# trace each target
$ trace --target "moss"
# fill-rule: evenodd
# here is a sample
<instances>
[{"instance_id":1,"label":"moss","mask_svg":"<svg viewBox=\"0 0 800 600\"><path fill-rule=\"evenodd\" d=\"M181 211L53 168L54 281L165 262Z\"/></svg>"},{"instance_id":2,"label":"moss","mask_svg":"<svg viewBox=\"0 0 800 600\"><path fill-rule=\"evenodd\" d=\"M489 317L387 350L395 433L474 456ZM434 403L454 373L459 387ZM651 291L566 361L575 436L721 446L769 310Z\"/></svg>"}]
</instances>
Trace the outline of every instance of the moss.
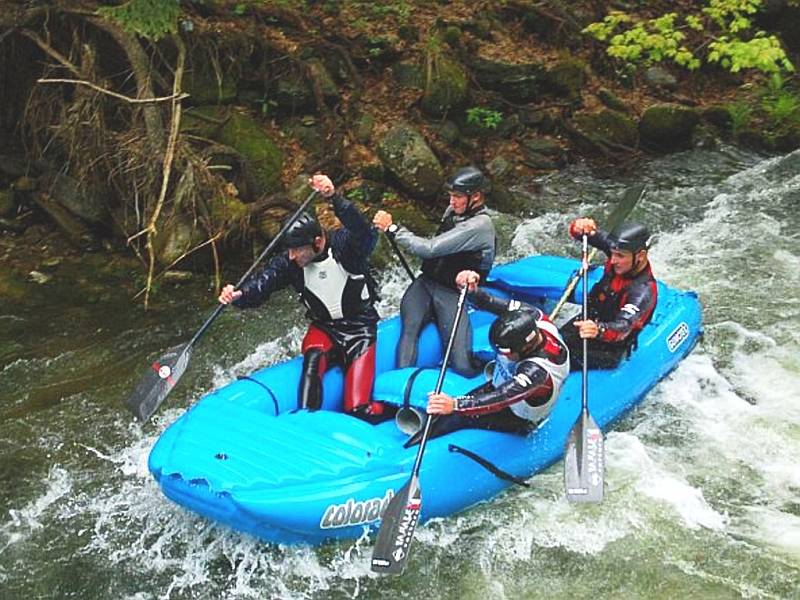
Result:
<instances>
[{"instance_id":1,"label":"moss","mask_svg":"<svg viewBox=\"0 0 800 600\"><path fill-rule=\"evenodd\" d=\"M214 223L220 224L236 222L245 218L250 214L249 207L237 198L229 197L217 197L210 200L208 204L210 215Z\"/></svg>"},{"instance_id":2,"label":"moss","mask_svg":"<svg viewBox=\"0 0 800 600\"><path fill-rule=\"evenodd\" d=\"M277 191L280 186L280 179L283 162L283 156L280 149L263 131L260 124L252 118L240 113L233 113L222 128L219 135L219 141L234 148L242 154L249 163L260 194Z\"/></svg>"}]
</instances>

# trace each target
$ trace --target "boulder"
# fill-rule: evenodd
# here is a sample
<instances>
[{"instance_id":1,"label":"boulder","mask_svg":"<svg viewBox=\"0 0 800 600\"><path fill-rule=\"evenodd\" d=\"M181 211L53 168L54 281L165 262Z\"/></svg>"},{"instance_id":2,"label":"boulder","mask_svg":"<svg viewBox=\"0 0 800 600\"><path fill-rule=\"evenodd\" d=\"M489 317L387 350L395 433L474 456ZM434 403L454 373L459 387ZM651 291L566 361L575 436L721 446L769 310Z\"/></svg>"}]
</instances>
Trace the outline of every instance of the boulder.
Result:
<instances>
[{"instance_id":1,"label":"boulder","mask_svg":"<svg viewBox=\"0 0 800 600\"><path fill-rule=\"evenodd\" d=\"M575 141L579 150L591 152L595 150L591 144L596 143L612 146L616 145L628 148L636 148L638 141L638 135L637 126L634 120L628 116L617 111L604 109L599 112L593 113L582 113L575 115L573 122L578 135Z\"/></svg>"},{"instance_id":2,"label":"boulder","mask_svg":"<svg viewBox=\"0 0 800 600\"><path fill-rule=\"evenodd\" d=\"M42 179L42 189L46 191L51 199L65 208L71 213L86 222L94 225L103 224L108 213L108 209L101 192L92 186L87 186L73 178L62 173L57 173Z\"/></svg>"},{"instance_id":3,"label":"boulder","mask_svg":"<svg viewBox=\"0 0 800 600\"><path fill-rule=\"evenodd\" d=\"M426 199L433 199L441 187L444 175L441 164L419 131L407 124L402 123L392 128L379 142L377 153L386 168L402 187L415 196Z\"/></svg>"},{"instance_id":4,"label":"boulder","mask_svg":"<svg viewBox=\"0 0 800 600\"><path fill-rule=\"evenodd\" d=\"M427 115L438 118L444 116L450 111L465 106L468 94L468 85L467 74L463 66L456 61L445 58L440 58L432 70L430 79L426 81L420 107Z\"/></svg>"},{"instance_id":5,"label":"boulder","mask_svg":"<svg viewBox=\"0 0 800 600\"><path fill-rule=\"evenodd\" d=\"M691 147L692 134L699 121L699 117L696 111L679 105L666 104L652 106L646 109L639 124L639 132L643 145L653 150L667 152L687 149Z\"/></svg>"},{"instance_id":6,"label":"boulder","mask_svg":"<svg viewBox=\"0 0 800 600\"><path fill-rule=\"evenodd\" d=\"M547 73L545 67L538 63L529 63L515 64L478 58L470 65L472 72L481 88L497 91L508 100L517 103L524 104L538 99L546 82Z\"/></svg>"},{"instance_id":7,"label":"boulder","mask_svg":"<svg viewBox=\"0 0 800 600\"><path fill-rule=\"evenodd\" d=\"M678 82L676 78L671 73L661 66L656 65L650 67L645 71L644 76L646 83L652 86L669 90L673 90L677 88Z\"/></svg>"},{"instance_id":8,"label":"boulder","mask_svg":"<svg viewBox=\"0 0 800 600\"><path fill-rule=\"evenodd\" d=\"M626 113L630 112L630 108L617 96L612 92L605 88L600 88L597 93L597 97L600 101L603 104L610 109Z\"/></svg>"}]
</instances>

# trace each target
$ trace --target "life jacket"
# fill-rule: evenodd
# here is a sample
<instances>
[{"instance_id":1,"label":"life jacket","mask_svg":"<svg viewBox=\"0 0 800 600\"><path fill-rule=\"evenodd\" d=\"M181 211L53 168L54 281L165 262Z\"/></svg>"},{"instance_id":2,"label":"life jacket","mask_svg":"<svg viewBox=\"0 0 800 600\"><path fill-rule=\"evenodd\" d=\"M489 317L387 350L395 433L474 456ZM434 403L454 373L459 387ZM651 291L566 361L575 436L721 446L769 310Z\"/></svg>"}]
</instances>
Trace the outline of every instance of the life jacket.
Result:
<instances>
[{"instance_id":1,"label":"life jacket","mask_svg":"<svg viewBox=\"0 0 800 600\"><path fill-rule=\"evenodd\" d=\"M653 294L657 294L656 282L649 261L645 268L637 274L631 277L616 275L610 262L607 261L602 279L590 290L588 302L589 308L589 318L601 322L610 322L616 320L620 311L628 302L628 297L633 288L644 287L652 288ZM653 312L652 308L644 319L636 322L633 329L624 340L628 353L636 347L638 335L643 327L651 320Z\"/></svg>"},{"instance_id":2,"label":"life jacket","mask_svg":"<svg viewBox=\"0 0 800 600\"><path fill-rule=\"evenodd\" d=\"M458 273L464 270L471 270L477 272L483 281L488 274L489 270L483 263L484 249L458 252L443 256L422 260L421 270L424 275L440 284L450 288L456 289L455 279ZM457 221L457 216L454 212L449 214L442 220L435 235L439 235L454 228L458 222L462 222L477 215L485 212L485 207L481 206L473 211L464 214L461 220Z\"/></svg>"},{"instance_id":3,"label":"life jacket","mask_svg":"<svg viewBox=\"0 0 800 600\"><path fill-rule=\"evenodd\" d=\"M546 341L542 348L537 351L536 355L513 362L503 355L497 355L491 382L495 388L513 378L519 370L519 366L525 362L531 362L543 369L550 375L552 382L552 391L547 401L534 407L526 401L515 402L508 407L516 416L537 423L546 417L550 412L570 371L570 362L568 357L561 354L567 350L564 343L559 344L556 340L562 340L557 327L545 317L537 321L537 325L545 334ZM554 360L560 356L560 363Z\"/></svg>"},{"instance_id":4,"label":"life jacket","mask_svg":"<svg viewBox=\"0 0 800 600\"><path fill-rule=\"evenodd\" d=\"M358 316L370 307L373 301L366 275L349 273L333 256L332 249L328 248L324 259L311 262L303 268L304 285L301 294L301 299L309 310L310 317L317 321L327 321Z\"/></svg>"}]
</instances>

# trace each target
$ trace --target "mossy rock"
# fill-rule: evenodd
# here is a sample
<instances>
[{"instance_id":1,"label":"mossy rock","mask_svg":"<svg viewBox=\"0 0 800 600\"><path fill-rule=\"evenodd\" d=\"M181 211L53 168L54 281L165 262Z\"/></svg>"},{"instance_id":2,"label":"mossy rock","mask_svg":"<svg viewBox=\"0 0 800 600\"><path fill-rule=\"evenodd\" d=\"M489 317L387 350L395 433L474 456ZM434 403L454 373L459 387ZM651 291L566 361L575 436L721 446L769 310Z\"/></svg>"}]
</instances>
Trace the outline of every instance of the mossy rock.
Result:
<instances>
[{"instance_id":1,"label":"mossy rock","mask_svg":"<svg viewBox=\"0 0 800 600\"><path fill-rule=\"evenodd\" d=\"M192 105L217 104L225 104L233 102L237 96L237 80L229 69L220 69L219 73L209 62L195 62L192 68L188 69L183 80L183 91L189 94L188 103Z\"/></svg>"},{"instance_id":2,"label":"mossy rock","mask_svg":"<svg viewBox=\"0 0 800 600\"><path fill-rule=\"evenodd\" d=\"M191 133L198 136L213 139L217 139L220 131L228 118L230 113L230 109L226 107L215 105L207 105L203 106L196 106L182 112L180 128L182 133Z\"/></svg>"},{"instance_id":3,"label":"mossy rock","mask_svg":"<svg viewBox=\"0 0 800 600\"><path fill-rule=\"evenodd\" d=\"M443 58L437 61L437 66L430 81L426 82L425 89L421 101L421 108L427 115L435 117L442 117L452 110L464 106L468 95L468 82L466 72L462 65L452 60Z\"/></svg>"},{"instance_id":4,"label":"mossy rock","mask_svg":"<svg viewBox=\"0 0 800 600\"><path fill-rule=\"evenodd\" d=\"M403 188L407 190L413 195L427 199L432 199L440 189L444 174L438 159L429 146L421 133L408 124L399 124L390 130L379 142L377 153L386 168L397 180Z\"/></svg>"},{"instance_id":5,"label":"mossy rock","mask_svg":"<svg viewBox=\"0 0 800 600\"><path fill-rule=\"evenodd\" d=\"M702 117L709 123L718 129L724 132L731 132L733 127L734 118L729 107L721 105L714 105L705 108L702 112Z\"/></svg>"},{"instance_id":6,"label":"mossy rock","mask_svg":"<svg viewBox=\"0 0 800 600\"><path fill-rule=\"evenodd\" d=\"M667 152L687 149L691 147L692 134L699 121L699 116L695 110L678 105L665 104L651 106L645 110L639 125L639 132L643 145L654 150Z\"/></svg>"},{"instance_id":7,"label":"mossy rock","mask_svg":"<svg viewBox=\"0 0 800 600\"><path fill-rule=\"evenodd\" d=\"M538 99L546 82L547 74L544 66L538 63L530 63L514 64L505 62L483 59L476 59L470 66L472 72L481 88L497 91L510 101L522 104L534 101Z\"/></svg>"},{"instance_id":8,"label":"mossy rock","mask_svg":"<svg viewBox=\"0 0 800 600\"><path fill-rule=\"evenodd\" d=\"M575 116L573 120L576 127L580 132L591 140L600 144L609 142L632 148L638 144L638 132L636 122L628 116L617 111L604 109L599 112L593 113L582 113ZM585 151L594 151L591 147L584 147L585 142L576 139L578 147Z\"/></svg>"},{"instance_id":9,"label":"mossy rock","mask_svg":"<svg viewBox=\"0 0 800 600\"><path fill-rule=\"evenodd\" d=\"M553 94L559 96L572 100L579 99L582 91L586 83L587 66L584 62L578 59L567 59L557 63L547 71L545 79L546 83L546 89Z\"/></svg>"},{"instance_id":10,"label":"mossy rock","mask_svg":"<svg viewBox=\"0 0 800 600\"><path fill-rule=\"evenodd\" d=\"M253 178L257 188L255 193L260 194L274 192L280 189L280 179L283 162L283 154L279 147L264 132L261 125L254 119L244 114L233 112L219 132L218 140L223 143L236 149L247 161L252 171Z\"/></svg>"},{"instance_id":11,"label":"mossy rock","mask_svg":"<svg viewBox=\"0 0 800 600\"><path fill-rule=\"evenodd\" d=\"M230 196L219 196L208 201L209 212L213 222L216 224L228 224L244 220L250 213L249 207L236 197Z\"/></svg>"},{"instance_id":12,"label":"mossy rock","mask_svg":"<svg viewBox=\"0 0 800 600\"><path fill-rule=\"evenodd\" d=\"M626 113L630 112L630 108L617 96L612 92L604 87L597 91L597 97L600 101L603 104L610 109Z\"/></svg>"}]
</instances>

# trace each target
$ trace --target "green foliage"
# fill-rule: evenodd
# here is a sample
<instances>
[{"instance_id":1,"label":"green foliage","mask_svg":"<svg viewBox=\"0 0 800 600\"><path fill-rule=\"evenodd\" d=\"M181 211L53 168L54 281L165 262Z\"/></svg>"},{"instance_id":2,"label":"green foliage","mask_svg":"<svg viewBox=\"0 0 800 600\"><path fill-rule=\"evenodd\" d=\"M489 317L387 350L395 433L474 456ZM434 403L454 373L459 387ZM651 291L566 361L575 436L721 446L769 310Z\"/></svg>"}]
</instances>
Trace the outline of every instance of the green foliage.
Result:
<instances>
[{"instance_id":1,"label":"green foliage","mask_svg":"<svg viewBox=\"0 0 800 600\"><path fill-rule=\"evenodd\" d=\"M120 25L124 30L152 40L158 40L166 35L175 33L180 12L179 0L130 0L122 5L110 7L102 7L97 10L103 17Z\"/></svg>"},{"instance_id":2,"label":"green foliage","mask_svg":"<svg viewBox=\"0 0 800 600\"><path fill-rule=\"evenodd\" d=\"M744 102L738 101L726 106L731 117L731 123L732 131L735 135L739 133L748 126L752 118L753 111L750 105Z\"/></svg>"},{"instance_id":3,"label":"green foliage","mask_svg":"<svg viewBox=\"0 0 800 600\"><path fill-rule=\"evenodd\" d=\"M466 110L467 118L467 122L478 126L485 129L496 129L502 121L503 119L502 113L497 111L480 107L473 107Z\"/></svg>"},{"instance_id":4,"label":"green foliage","mask_svg":"<svg viewBox=\"0 0 800 600\"><path fill-rule=\"evenodd\" d=\"M708 62L717 62L724 68L735 74L744 69L756 69L767 74L779 74L783 71L794 72L794 67L782 48L778 39L773 36L767 37L764 32L758 32L755 37L747 41L733 39L723 36L709 44L709 53L707 58Z\"/></svg>"},{"instance_id":5,"label":"green foliage","mask_svg":"<svg viewBox=\"0 0 800 600\"><path fill-rule=\"evenodd\" d=\"M673 11L651 19L638 19L624 12L612 11L600 22L592 23L582 31L607 45L607 53L629 69L641 64L647 65L665 61L670 61L689 70L696 70L704 63L716 63L733 74L749 68L771 75L795 71L777 37L759 31L751 34L752 17L760 8L763 0L706 0L705 6L697 13L680 16Z\"/></svg>"}]
</instances>

